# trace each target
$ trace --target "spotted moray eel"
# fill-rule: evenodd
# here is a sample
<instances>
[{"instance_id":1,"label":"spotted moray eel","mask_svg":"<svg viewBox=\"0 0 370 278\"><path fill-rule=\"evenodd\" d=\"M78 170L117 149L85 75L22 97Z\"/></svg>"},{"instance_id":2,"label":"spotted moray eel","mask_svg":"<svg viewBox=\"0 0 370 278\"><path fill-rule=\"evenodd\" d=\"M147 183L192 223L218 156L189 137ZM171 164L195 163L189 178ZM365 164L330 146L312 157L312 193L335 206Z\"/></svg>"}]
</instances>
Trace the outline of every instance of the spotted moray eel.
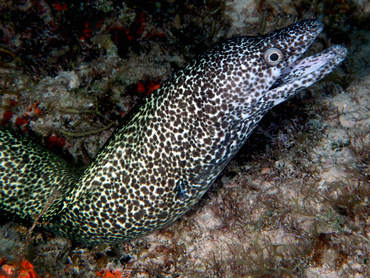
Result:
<instances>
[{"instance_id":1,"label":"spotted moray eel","mask_svg":"<svg viewBox=\"0 0 370 278\"><path fill-rule=\"evenodd\" d=\"M308 87L330 73L346 57L347 49L339 44L308 58L298 60L323 29L323 24L317 19L300 22L262 36L233 38L215 46L185 65L148 98L136 115L123 126L118 128L90 165L81 173L70 167L67 163L35 144L3 128L0 129L1 209L8 217L31 222L42 213L40 221L48 223L45 227L53 232L81 243L91 244L108 243L131 240L172 223L194 206L241 147L263 116L274 106L284 101L299 91Z\"/></svg>"}]
</instances>

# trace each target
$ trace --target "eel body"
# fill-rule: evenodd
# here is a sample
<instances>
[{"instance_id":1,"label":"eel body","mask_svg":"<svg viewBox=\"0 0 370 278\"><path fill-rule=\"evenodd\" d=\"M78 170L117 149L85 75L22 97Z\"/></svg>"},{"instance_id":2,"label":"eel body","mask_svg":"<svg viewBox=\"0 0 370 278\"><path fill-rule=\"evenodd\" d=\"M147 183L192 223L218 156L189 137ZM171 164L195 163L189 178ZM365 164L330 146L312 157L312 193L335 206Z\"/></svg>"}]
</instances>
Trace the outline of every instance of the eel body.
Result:
<instances>
[{"instance_id":1,"label":"eel body","mask_svg":"<svg viewBox=\"0 0 370 278\"><path fill-rule=\"evenodd\" d=\"M73 169L62 160L35 144L3 128L0 129L0 176L1 190L0 209L10 217L31 221L41 214L40 220L48 223L46 227L56 233L81 243L94 244L105 242L111 243L130 240L167 225L177 219L194 206L244 143L264 114L274 106L284 101L299 91L308 87L328 74L345 58L347 51L345 47L336 45L316 55L298 60L323 29L321 21L312 18L262 36L237 38L228 40L215 46L185 65L148 98L137 114L125 125L117 129L108 142L82 174Z\"/></svg>"}]
</instances>

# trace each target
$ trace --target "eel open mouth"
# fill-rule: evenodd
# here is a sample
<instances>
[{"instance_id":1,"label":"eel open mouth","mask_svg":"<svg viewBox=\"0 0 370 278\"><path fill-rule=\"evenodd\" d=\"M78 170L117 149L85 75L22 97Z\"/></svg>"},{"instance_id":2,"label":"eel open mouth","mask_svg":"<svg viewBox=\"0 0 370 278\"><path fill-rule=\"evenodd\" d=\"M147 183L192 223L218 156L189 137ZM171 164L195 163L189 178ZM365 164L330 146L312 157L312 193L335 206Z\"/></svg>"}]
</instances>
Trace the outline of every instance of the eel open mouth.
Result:
<instances>
[{"instance_id":1,"label":"eel open mouth","mask_svg":"<svg viewBox=\"0 0 370 278\"><path fill-rule=\"evenodd\" d=\"M280 87L284 85L296 83L296 88L298 84L298 90L301 90L310 86L323 78L336 68L345 58L347 54L347 48L341 45L335 45L315 55L296 61L283 71L281 75L275 82L271 87L270 90Z\"/></svg>"}]
</instances>

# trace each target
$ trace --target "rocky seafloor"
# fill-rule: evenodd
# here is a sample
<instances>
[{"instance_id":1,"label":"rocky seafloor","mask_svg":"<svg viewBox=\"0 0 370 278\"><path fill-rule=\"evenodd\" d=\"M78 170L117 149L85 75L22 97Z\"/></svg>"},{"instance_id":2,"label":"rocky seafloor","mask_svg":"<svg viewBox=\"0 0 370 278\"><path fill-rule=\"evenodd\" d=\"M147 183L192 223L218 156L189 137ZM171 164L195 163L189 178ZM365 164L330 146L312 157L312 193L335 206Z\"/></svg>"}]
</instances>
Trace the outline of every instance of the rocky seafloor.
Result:
<instances>
[{"instance_id":1,"label":"rocky seafloor","mask_svg":"<svg viewBox=\"0 0 370 278\"><path fill-rule=\"evenodd\" d=\"M168 1L91 1L87 2L65 1L0 1L1 16L0 63L0 108L1 124L35 140L77 167L82 167L88 164L133 106L154 90L173 72L192 57L218 41L238 35L256 35L305 19L322 15L327 27L308 51L312 54L339 42L349 48L349 54L343 64L324 80L277 107L267 114L249 140L197 206L171 226L134 241L112 245L82 246L39 229L29 234L28 227L4 220L0 229L0 275L5 275L4 265L20 266L22 261L28 260L40 277L370 277L370 202L369 164L370 152L370 19L370 9L365 1L323 1L319 2L297 1Z\"/></svg>"}]
</instances>

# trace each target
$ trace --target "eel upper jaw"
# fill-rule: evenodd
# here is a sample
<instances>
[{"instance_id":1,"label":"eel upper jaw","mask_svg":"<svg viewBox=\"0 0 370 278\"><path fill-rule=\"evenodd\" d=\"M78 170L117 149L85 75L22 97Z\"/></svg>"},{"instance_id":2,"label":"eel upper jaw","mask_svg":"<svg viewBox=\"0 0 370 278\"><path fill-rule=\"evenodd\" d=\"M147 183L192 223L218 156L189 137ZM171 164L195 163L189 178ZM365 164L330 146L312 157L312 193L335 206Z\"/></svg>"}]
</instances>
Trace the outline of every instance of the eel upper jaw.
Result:
<instances>
[{"instance_id":1,"label":"eel upper jaw","mask_svg":"<svg viewBox=\"0 0 370 278\"><path fill-rule=\"evenodd\" d=\"M347 54L347 48L341 45L335 45L319 53L303 59L297 60L284 70L278 79L274 83L267 92L265 96L266 99L273 95L274 97L274 106L284 101L296 93L306 88L319 81L334 70L345 58ZM278 94L279 98L275 98Z\"/></svg>"}]
</instances>

